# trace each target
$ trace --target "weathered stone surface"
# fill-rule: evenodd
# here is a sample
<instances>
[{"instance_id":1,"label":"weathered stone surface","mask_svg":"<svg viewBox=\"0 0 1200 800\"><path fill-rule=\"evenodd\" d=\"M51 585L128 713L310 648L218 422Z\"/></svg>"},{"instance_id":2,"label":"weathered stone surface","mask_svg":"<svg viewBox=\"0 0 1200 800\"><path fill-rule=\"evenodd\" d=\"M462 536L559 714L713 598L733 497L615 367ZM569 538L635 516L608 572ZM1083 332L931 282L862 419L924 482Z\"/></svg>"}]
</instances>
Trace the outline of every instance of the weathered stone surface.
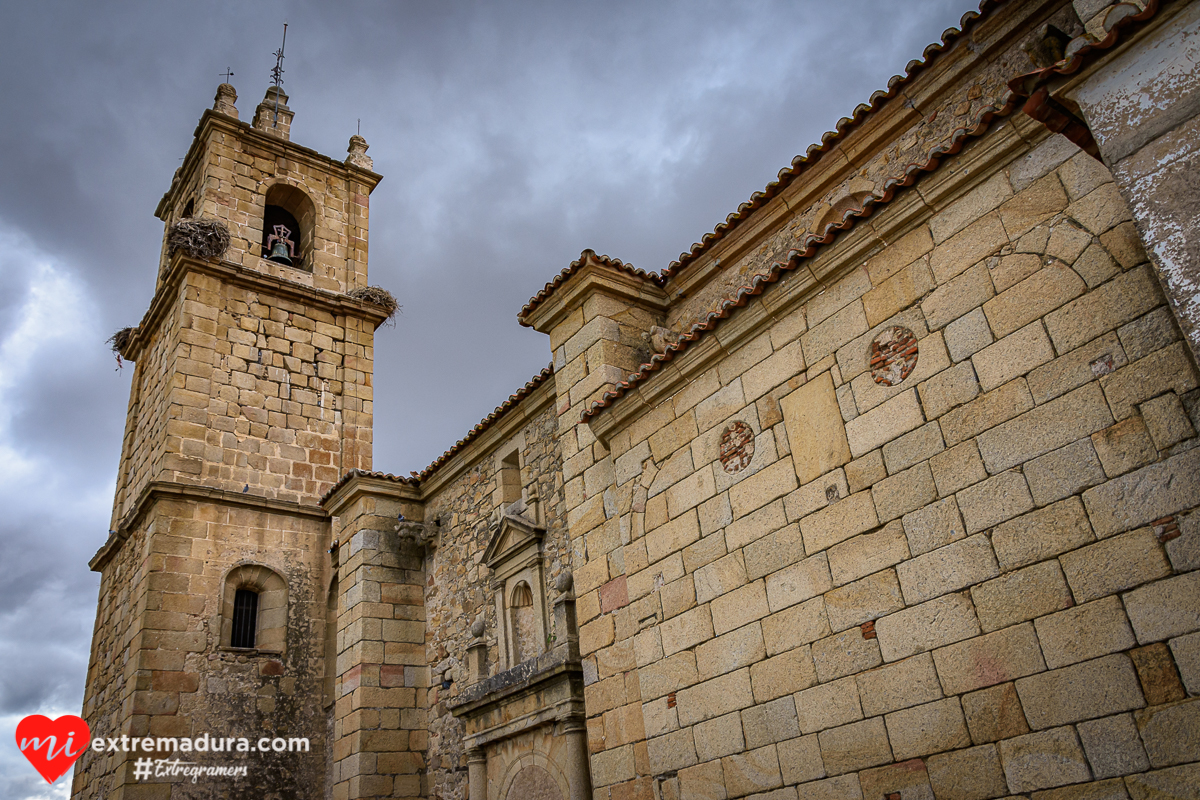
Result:
<instances>
[{"instance_id":1,"label":"weathered stone surface","mask_svg":"<svg viewBox=\"0 0 1200 800\"><path fill-rule=\"evenodd\" d=\"M883 717L877 717L822 731L818 735L822 758L828 774L833 775L855 771L889 762L893 760Z\"/></svg>"},{"instance_id":2,"label":"weathered stone surface","mask_svg":"<svg viewBox=\"0 0 1200 800\"><path fill-rule=\"evenodd\" d=\"M917 396L916 389L911 389L902 393L846 424L846 432L851 452L857 458L893 439L922 425L925 421Z\"/></svg>"},{"instance_id":3,"label":"weathered stone surface","mask_svg":"<svg viewBox=\"0 0 1200 800\"><path fill-rule=\"evenodd\" d=\"M1082 722L1077 725L1078 734L1092 768L1094 778L1101 779L1149 770L1150 765L1131 714L1125 713L1104 718Z\"/></svg>"},{"instance_id":4,"label":"weathered stone surface","mask_svg":"<svg viewBox=\"0 0 1200 800\"><path fill-rule=\"evenodd\" d=\"M1007 471L957 493L956 497L968 534L977 532L1005 521L1032 509L1033 503L1023 475L1015 471Z\"/></svg>"},{"instance_id":5,"label":"weathered stone surface","mask_svg":"<svg viewBox=\"0 0 1200 800\"><path fill-rule=\"evenodd\" d=\"M1047 666L1052 669L1128 649L1135 645L1134 637L1120 600L1114 596L1110 596L1044 617L1034 622Z\"/></svg>"},{"instance_id":6,"label":"weathered stone surface","mask_svg":"<svg viewBox=\"0 0 1200 800\"><path fill-rule=\"evenodd\" d=\"M1126 785L1133 800L1194 800L1200 796L1200 764L1192 764L1154 771L1126 777Z\"/></svg>"},{"instance_id":7,"label":"weathered stone surface","mask_svg":"<svg viewBox=\"0 0 1200 800\"><path fill-rule=\"evenodd\" d=\"M1061 556L1059 560L1077 602L1084 602L1116 592L1132 588L1170 573L1170 567L1151 530L1144 528L1087 546Z\"/></svg>"},{"instance_id":8,"label":"weathered stone surface","mask_svg":"<svg viewBox=\"0 0 1200 800\"><path fill-rule=\"evenodd\" d=\"M971 744L958 697L953 697L887 714L885 718L894 757L899 760L965 747Z\"/></svg>"},{"instance_id":9,"label":"weathered stone surface","mask_svg":"<svg viewBox=\"0 0 1200 800\"><path fill-rule=\"evenodd\" d=\"M985 303L983 308L993 332L1000 339L1081 295L1086 291L1086 285L1076 272L1060 262L1052 262L1037 273L1011 287Z\"/></svg>"},{"instance_id":10,"label":"weathered stone surface","mask_svg":"<svg viewBox=\"0 0 1200 800\"><path fill-rule=\"evenodd\" d=\"M949 694L964 693L1043 671L1045 666L1032 624L1025 623L971 639L936 650L933 656L944 690ZM1021 701L1028 706L1023 696Z\"/></svg>"},{"instance_id":11,"label":"weathered stone surface","mask_svg":"<svg viewBox=\"0 0 1200 800\"><path fill-rule=\"evenodd\" d=\"M1091 776L1084 754L1073 728L1069 726L1030 734L1003 741L999 744L1001 759L1009 789L1014 792L1027 792L1089 780Z\"/></svg>"},{"instance_id":12,"label":"weathered stone surface","mask_svg":"<svg viewBox=\"0 0 1200 800\"><path fill-rule=\"evenodd\" d=\"M981 388L985 393L1054 359L1054 350L1040 321L1035 321L977 352L972 359Z\"/></svg>"},{"instance_id":13,"label":"weathered stone surface","mask_svg":"<svg viewBox=\"0 0 1200 800\"><path fill-rule=\"evenodd\" d=\"M977 308L947 325L944 332L944 340L951 359L956 364L991 344L994 339L982 308Z\"/></svg>"},{"instance_id":14,"label":"weathered stone surface","mask_svg":"<svg viewBox=\"0 0 1200 800\"><path fill-rule=\"evenodd\" d=\"M1161 303L1161 294L1148 267L1142 267L1123 274L1047 315L1045 320L1048 332L1058 352L1065 353L1146 313Z\"/></svg>"},{"instance_id":15,"label":"weathered stone surface","mask_svg":"<svg viewBox=\"0 0 1200 800\"><path fill-rule=\"evenodd\" d=\"M830 625L833 631L841 631L896 611L904 607L900 586L894 570L887 569L825 593L824 598Z\"/></svg>"},{"instance_id":16,"label":"weathered stone surface","mask_svg":"<svg viewBox=\"0 0 1200 800\"><path fill-rule=\"evenodd\" d=\"M816 734L782 741L777 746L782 779L786 785L824 778L826 774Z\"/></svg>"},{"instance_id":17,"label":"weathered stone surface","mask_svg":"<svg viewBox=\"0 0 1200 800\"><path fill-rule=\"evenodd\" d=\"M1157 460L1158 452L1141 417L1131 417L1092 435L1091 440L1100 461L1108 477L1115 477Z\"/></svg>"},{"instance_id":18,"label":"weathered stone surface","mask_svg":"<svg viewBox=\"0 0 1200 800\"><path fill-rule=\"evenodd\" d=\"M1178 702L1144 709L1134 713L1134 717L1152 767L1160 768L1188 762L1200 761L1200 700L1194 698Z\"/></svg>"},{"instance_id":19,"label":"weathered stone surface","mask_svg":"<svg viewBox=\"0 0 1200 800\"><path fill-rule=\"evenodd\" d=\"M1099 717L1143 707L1145 703L1137 677L1128 656L1120 653L1016 680L1016 687L1031 728L1037 730ZM1076 687L1089 687L1087 691L1078 691Z\"/></svg>"},{"instance_id":20,"label":"weathered stone surface","mask_svg":"<svg viewBox=\"0 0 1200 800\"><path fill-rule=\"evenodd\" d=\"M941 800L986 800L1004 795L1008 789L996 746L988 744L982 746L930 756L925 762L936 799Z\"/></svg>"},{"instance_id":21,"label":"weathered stone surface","mask_svg":"<svg viewBox=\"0 0 1200 800\"><path fill-rule=\"evenodd\" d=\"M971 594L982 630L988 632L1033 619L1072 606L1073 600L1057 561L1046 561L971 587Z\"/></svg>"},{"instance_id":22,"label":"weathered stone surface","mask_svg":"<svg viewBox=\"0 0 1200 800\"><path fill-rule=\"evenodd\" d=\"M748 580L755 580L779 569L780 565L791 564L802 560L804 556L802 537L798 524L793 524L770 534L746 546L743 551L746 562L746 575Z\"/></svg>"},{"instance_id":23,"label":"weathered stone surface","mask_svg":"<svg viewBox=\"0 0 1200 800\"><path fill-rule=\"evenodd\" d=\"M881 450L889 474L894 475L945 450L939 426L935 423L928 423L920 428L888 443Z\"/></svg>"},{"instance_id":24,"label":"weathered stone surface","mask_svg":"<svg viewBox=\"0 0 1200 800\"><path fill-rule=\"evenodd\" d=\"M971 401L979 395L980 389L973 365L969 362L963 362L950 369L945 370L919 385L918 387L927 419L933 420L946 414L955 408Z\"/></svg>"},{"instance_id":25,"label":"weathered stone surface","mask_svg":"<svg viewBox=\"0 0 1200 800\"><path fill-rule=\"evenodd\" d=\"M921 304L921 309L930 328L937 330L982 305L995 294L986 264L981 263L941 286L929 295ZM984 321L984 328L988 327Z\"/></svg>"},{"instance_id":26,"label":"weathered stone surface","mask_svg":"<svg viewBox=\"0 0 1200 800\"><path fill-rule=\"evenodd\" d=\"M961 699L965 718L973 741L977 743L988 743L1028 733L1029 728L1013 683L1004 683L963 695Z\"/></svg>"},{"instance_id":27,"label":"weathered stone surface","mask_svg":"<svg viewBox=\"0 0 1200 800\"><path fill-rule=\"evenodd\" d=\"M1129 362L1115 334L1108 333L1032 371L1027 377L1028 385L1035 402L1041 404L1096 379L1097 375L1123 367Z\"/></svg>"},{"instance_id":28,"label":"weathered stone surface","mask_svg":"<svg viewBox=\"0 0 1200 800\"><path fill-rule=\"evenodd\" d=\"M827 591L832 587L827 555L823 552L788 566L767 576L765 584L768 607L774 612L809 599Z\"/></svg>"},{"instance_id":29,"label":"weathered stone surface","mask_svg":"<svg viewBox=\"0 0 1200 800\"><path fill-rule=\"evenodd\" d=\"M1104 482L1106 477L1090 439L1085 438L1025 463L1023 469L1035 504L1041 506L1058 501Z\"/></svg>"},{"instance_id":30,"label":"weathered stone surface","mask_svg":"<svg viewBox=\"0 0 1200 800\"><path fill-rule=\"evenodd\" d=\"M840 586L898 563L909 556L908 541L900 522L893 522L876 532L860 535L829 549L829 564L834 586Z\"/></svg>"},{"instance_id":31,"label":"weathered stone surface","mask_svg":"<svg viewBox=\"0 0 1200 800\"><path fill-rule=\"evenodd\" d=\"M1107 536L1137 527L1193 506L1200 495L1200 450L1191 450L1120 477L1089 490L1083 494L1083 499L1093 526L1099 536Z\"/></svg>"},{"instance_id":32,"label":"weathered stone surface","mask_svg":"<svg viewBox=\"0 0 1200 800\"><path fill-rule=\"evenodd\" d=\"M895 663L882 666L858 674L856 678L863 712L868 717L891 712L940 699L942 694L931 655L924 653Z\"/></svg>"},{"instance_id":33,"label":"weathered stone surface","mask_svg":"<svg viewBox=\"0 0 1200 800\"><path fill-rule=\"evenodd\" d=\"M800 730L807 734L842 725L863 719L858 690L854 677L847 677L802 691L795 695L795 704Z\"/></svg>"},{"instance_id":34,"label":"weathered stone surface","mask_svg":"<svg viewBox=\"0 0 1200 800\"><path fill-rule=\"evenodd\" d=\"M1144 357L1113 373L1102 377L1101 383L1115 418L1119 420L1131 416L1137 404L1169 390L1182 394L1197 387L1196 371L1183 342L1178 342Z\"/></svg>"},{"instance_id":35,"label":"weathered stone surface","mask_svg":"<svg viewBox=\"0 0 1200 800\"><path fill-rule=\"evenodd\" d=\"M800 735L794 700L790 695L743 710L741 714L746 746L751 749L794 738ZM816 742L813 738L811 746L816 747Z\"/></svg>"},{"instance_id":36,"label":"weathered stone surface","mask_svg":"<svg viewBox=\"0 0 1200 800\"><path fill-rule=\"evenodd\" d=\"M1019 378L973 400L965 405L948 412L939 420L946 446L958 444L1019 415L1033 408L1034 404L1024 379ZM962 369L962 365L954 369Z\"/></svg>"},{"instance_id":37,"label":"weathered stone surface","mask_svg":"<svg viewBox=\"0 0 1200 800\"><path fill-rule=\"evenodd\" d=\"M932 458L930 463L934 479L940 495L944 497L987 478L987 474L974 441L966 441Z\"/></svg>"},{"instance_id":38,"label":"weathered stone surface","mask_svg":"<svg viewBox=\"0 0 1200 800\"><path fill-rule=\"evenodd\" d=\"M1191 572L1141 587L1125 596L1126 606L1130 620L1139 643L1143 644L1189 633L1200 629L1200 572ZM1151 569L1158 570L1147 563L1141 575L1148 575ZM1138 542L1139 546L1146 541L1143 537Z\"/></svg>"},{"instance_id":39,"label":"weathered stone surface","mask_svg":"<svg viewBox=\"0 0 1200 800\"><path fill-rule=\"evenodd\" d=\"M870 529L879 524L870 491L864 491L831 504L822 510L801 519L800 524L807 553L813 554Z\"/></svg>"},{"instance_id":40,"label":"weathered stone surface","mask_svg":"<svg viewBox=\"0 0 1200 800\"><path fill-rule=\"evenodd\" d=\"M961 541L955 542L904 562L897 566L896 571L907 604L914 605L937 596L981 582L998 574L999 569L989 541L985 535L977 534Z\"/></svg>"},{"instance_id":41,"label":"weathered stone surface","mask_svg":"<svg viewBox=\"0 0 1200 800\"><path fill-rule=\"evenodd\" d=\"M978 635L980 631L979 625L969 598L963 594L950 594L878 619L875 628L884 660L890 662Z\"/></svg>"},{"instance_id":42,"label":"weathered stone surface","mask_svg":"<svg viewBox=\"0 0 1200 800\"><path fill-rule=\"evenodd\" d=\"M880 522L885 523L924 506L936 498L937 494L929 464L922 463L877 483L870 490Z\"/></svg>"},{"instance_id":43,"label":"weathered stone surface","mask_svg":"<svg viewBox=\"0 0 1200 800\"><path fill-rule=\"evenodd\" d=\"M991 213L979 219L948 240L938 245L930 254L930 266L938 285L943 284L1009 243L1007 235L997 213Z\"/></svg>"},{"instance_id":44,"label":"weathered stone surface","mask_svg":"<svg viewBox=\"0 0 1200 800\"><path fill-rule=\"evenodd\" d=\"M1157 448L1163 450L1195 435L1195 431L1177 394L1170 392L1142 403L1140 409L1147 429Z\"/></svg>"},{"instance_id":45,"label":"weathered stone surface","mask_svg":"<svg viewBox=\"0 0 1200 800\"><path fill-rule=\"evenodd\" d=\"M978 442L981 456L989 472L996 473L1044 454L1112 425L1112 417L1099 385L1091 383L1036 408L979 435Z\"/></svg>"},{"instance_id":46,"label":"weathered stone surface","mask_svg":"<svg viewBox=\"0 0 1200 800\"><path fill-rule=\"evenodd\" d=\"M850 452L831 376L826 371L780 400L780 406L784 416L784 423L792 449L792 459L799 482L804 485L827 472L850 461Z\"/></svg>"},{"instance_id":47,"label":"weathered stone surface","mask_svg":"<svg viewBox=\"0 0 1200 800\"><path fill-rule=\"evenodd\" d=\"M881 660L879 643L874 639L865 639L859 629L853 628L812 643L812 654L820 682L827 682L845 676L852 675L880 664Z\"/></svg>"},{"instance_id":48,"label":"weathered stone surface","mask_svg":"<svg viewBox=\"0 0 1200 800\"><path fill-rule=\"evenodd\" d=\"M811 600L770 615L761 621L765 645L768 655L774 655L812 642L829 634L830 630L826 615L823 596Z\"/></svg>"},{"instance_id":49,"label":"weathered stone surface","mask_svg":"<svg viewBox=\"0 0 1200 800\"><path fill-rule=\"evenodd\" d=\"M952 496L928 505L903 517L904 532L907 537L909 551L914 557L961 539L966 535L954 496Z\"/></svg>"}]
</instances>

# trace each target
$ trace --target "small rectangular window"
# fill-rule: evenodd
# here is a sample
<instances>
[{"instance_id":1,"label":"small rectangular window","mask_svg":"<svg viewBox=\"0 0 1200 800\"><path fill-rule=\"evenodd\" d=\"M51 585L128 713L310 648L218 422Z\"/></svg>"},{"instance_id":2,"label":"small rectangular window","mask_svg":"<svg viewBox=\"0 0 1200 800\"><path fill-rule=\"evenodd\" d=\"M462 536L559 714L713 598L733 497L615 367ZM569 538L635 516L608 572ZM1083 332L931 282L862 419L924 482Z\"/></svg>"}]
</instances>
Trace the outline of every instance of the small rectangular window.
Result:
<instances>
[{"instance_id":1,"label":"small rectangular window","mask_svg":"<svg viewBox=\"0 0 1200 800\"><path fill-rule=\"evenodd\" d=\"M255 638L257 619L258 596L256 592L244 589L238 589L235 595L230 646L236 648L255 648Z\"/></svg>"}]
</instances>

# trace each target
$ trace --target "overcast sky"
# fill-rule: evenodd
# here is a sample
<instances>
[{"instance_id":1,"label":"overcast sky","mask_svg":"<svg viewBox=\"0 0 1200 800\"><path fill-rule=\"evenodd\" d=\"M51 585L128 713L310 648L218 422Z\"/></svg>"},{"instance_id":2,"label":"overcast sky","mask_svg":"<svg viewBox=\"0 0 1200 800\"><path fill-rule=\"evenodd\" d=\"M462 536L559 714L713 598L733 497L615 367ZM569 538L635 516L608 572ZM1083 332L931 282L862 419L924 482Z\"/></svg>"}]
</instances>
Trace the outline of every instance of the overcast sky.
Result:
<instances>
[{"instance_id":1,"label":"overcast sky","mask_svg":"<svg viewBox=\"0 0 1200 800\"><path fill-rule=\"evenodd\" d=\"M971 0L861 0L722 3L697 0L653 2L64 2L0 0L0 476L0 798L66 797L67 777L50 790L14 748L13 729L24 714L80 713L98 583L86 563L106 537L132 368L118 369L104 341L113 331L139 322L151 299L163 225L152 215L227 67L232 69L242 120L250 120L266 88L285 19L289 23L284 86L294 113L292 140L341 160L358 121L383 182L372 196L370 277L404 304L395 327L379 329L375 352L375 468L403 474L423 468L551 360L546 337L516 324L515 313L547 281L588 247L648 270L661 270L886 82L971 8Z\"/></svg>"}]
</instances>

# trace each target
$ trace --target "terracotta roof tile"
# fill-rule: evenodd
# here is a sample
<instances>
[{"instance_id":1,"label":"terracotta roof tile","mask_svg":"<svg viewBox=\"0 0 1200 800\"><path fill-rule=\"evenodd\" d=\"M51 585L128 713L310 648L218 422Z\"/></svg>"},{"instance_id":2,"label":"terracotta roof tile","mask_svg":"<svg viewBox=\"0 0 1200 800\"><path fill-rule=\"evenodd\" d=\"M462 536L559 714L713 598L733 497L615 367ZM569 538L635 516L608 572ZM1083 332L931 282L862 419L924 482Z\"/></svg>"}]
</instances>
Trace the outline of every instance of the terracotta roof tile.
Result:
<instances>
[{"instance_id":1,"label":"terracotta roof tile","mask_svg":"<svg viewBox=\"0 0 1200 800\"><path fill-rule=\"evenodd\" d=\"M957 153L969 139L984 134L995 118L1012 114L1017 98L1010 96L1003 107L988 106L983 109L971 126L956 129L947 142L933 148L924 163L908 165L902 173L885 182L882 195L872 195L866 198L862 208L847 211L842 221L829 224L821 235L811 234L805 239L803 249L789 251L787 262L776 262L766 274L755 276L749 285L743 287L722 302L718 311L708 313L703 321L696 324L675 343L667 345L664 353L653 356L638 372L634 373L583 411L581 421L586 421L611 405L631 388L645 380L706 333L716 328L737 308L745 306L751 297L761 294L769 284L777 282L785 273L795 270L803 259L811 258L823 247L835 241L839 233L853 227L859 219L869 217L876 209L889 203L900 189L913 185L922 173L933 172L944 157Z\"/></svg>"},{"instance_id":2,"label":"terracotta roof tile","mask_svg":"<svg viewBox=\"0 0 1200 800\"><path fill-rule=\"evenodd\" d=\"M500 419L526 397L553 375L553 365L549 364L486 417L473 427L471 431L447 450L431 464L419 473L411 471L410 476L398 476L388 473L359 470L350 470L328 491L323 495L319 502L323 503L354 477L367 477L392 481L412 486L419 486L422 481L427 479L452 457Z\"/></svg>"},{"instance_id":3,"label":"terracotta roof tile","mask_svg":"<svg viewBox=\"0 0 1200 800\"><path fill-rule=\"evenodd\" d=\"M1134 31L1157 14L1161 5L1159 0L1148 0L1143 10L1136 14L1137 7L1126 2L1112 7L1109 12L1120 10L1126 14L1115 23L1104 39L1097 41L1086 35L1074 38L1067 46L1065 57L1054 64L1013 78L1008 83L1009 88L1016 96L1027 97L1033 94L1039 86L1058 75L1074 74L1083 66L1120 42L1126 34Z\"/></svg>"},{"instance_id":4,"label":"terracotta roof tile","mask_svg":"<svg viewBox=\"0 0 1200 800\"><path fill-rule=\"evenodd\" d=\"M926 47L920 59L914 59L907 64L904 76L893 76L888 82L887 89L874 92L868 102L857 106L851 116L840 119L833 130L824 134L820 143L810 146L805 155L797 156L788 167L779 172L778 179L767 185L763 191L754 193L721 223L659 274L638 269L606 256L596 257L604 263L645 279L660 287L692 261L766 204L810 165L816 162L845 136L897 94L900 88L909 82L932 63L937 56L988 15L1006 0L981 0L978 12L967 12L960 20L960 28L950 28L943 32L941 40ZM518 314L519 324L529 327L524 317L554 292L582 266L589 254L595 257L593 250L585 250L579 259L566 268L531 299Z\"/></svg>"},{"instance_id":5,"label":"terracotta roof tile","mask_svg":"<svg viewBox=\"0 0 1200 800\"><path fill-rule=\"evenodd\" d=\"M967 12L960 20L960 28L950 28L943 32L941 40L926 47L920 59L913 59L906 65L905 74L893 76L888 82L887 89L874 92L867 103L858 105L850 117L844 117L837 122L834 131L825 132L819 144L811 145L804 155L797 156L788 167L779 172L778 179L767 185L763 191L755 193L709 233L660 273L663 279L669 279L748 218L829 151L843 138L888 101L897 95L900 89L928 67L939 55L1004 2L1004 0L981 0L978 12Z\"/></svg>"},{"instance_id":6,"label":"terracotta roof tile","mask_svg":"<svg viewBox=\"0 0 1200 800\"><path fill-rule=\"evenodd\" d=\"M419 480L426 480L450 459L486 430L494 424L553 375L553 364L550 364L514 393L491 413L472 428L465 437L459 440L419 474L413 473Z\"/></svg>"},{"instance_id":7,"label":"terracotta roof tile","mask_svg":"<svg viewBox=\"0 0 1200 800\"><path fill-rule=\"evenodd\" d=\"M658 287L664 285L665 279L653 272L648 272L606 255L597 255L592 249L585 249L578 258L565 268L539 292L531 298L518 314L518 321L522 326L532 327L524 318L531 312L587 263L590 259L604 266L610 267L646 281Z\"/></svg>"}]
</instances>

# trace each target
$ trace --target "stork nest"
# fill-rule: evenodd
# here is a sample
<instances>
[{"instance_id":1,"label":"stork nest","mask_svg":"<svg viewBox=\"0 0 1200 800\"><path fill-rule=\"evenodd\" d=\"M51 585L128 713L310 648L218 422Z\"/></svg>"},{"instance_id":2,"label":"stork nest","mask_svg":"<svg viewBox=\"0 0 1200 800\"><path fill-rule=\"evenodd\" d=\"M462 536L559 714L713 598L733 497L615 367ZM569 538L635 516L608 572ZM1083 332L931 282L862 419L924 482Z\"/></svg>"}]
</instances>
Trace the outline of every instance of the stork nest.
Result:
<instances>
[{"instance_id":1,"label":"stork nest","mask_svg":"<svg viewBox=\"0 0 1200 800\"><path fill-rule=\"evenodd\" d=\"M221 257L230 245L230 236L228 228L224 222L214 219L185 218L172 225L168 234L168 246L171 253L183 248L191 257L208 259Z\"/></svg>"},{"instance_id":2,"label":"stork nest","mask_svg":"<svg viewBox=\"0 0 1200 800\"><path fill-rule=\"evenodd\" d=\"M348 297L380 307L388 313L385 322L391 322L397 313L401 311L402 307L391 293L380 287L373 286L354 289L347 293Z\"/></svg>"},{"instance_id":3,"label":"stork nest","mask_svg":"<svg viewBox=\"0 0 1200 800\"><path fill-rule=\"evenodd\" d=\"M126 354L126 350L132 338L138 332L138 327L127 327L117 331L105 341L110 345L118 364L118 370L122 364L122 359L131 360Z\"/></svg>"}]
</instances>

